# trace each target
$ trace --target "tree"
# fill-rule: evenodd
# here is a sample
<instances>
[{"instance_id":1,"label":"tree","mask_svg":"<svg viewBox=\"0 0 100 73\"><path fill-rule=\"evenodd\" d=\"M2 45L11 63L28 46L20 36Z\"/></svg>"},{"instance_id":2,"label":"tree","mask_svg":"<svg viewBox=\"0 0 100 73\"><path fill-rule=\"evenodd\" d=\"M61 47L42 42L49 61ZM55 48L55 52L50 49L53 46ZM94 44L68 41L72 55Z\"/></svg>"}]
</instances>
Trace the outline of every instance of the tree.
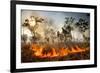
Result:
<instances>
[{"instance_id":1,"label":"tree","mask_svg":"<svg viewBox=\"0 0 100 73\"><path fill-rule=\"evenodd\" d=\"M80 18L78 22L77 21L75 25L80 28L78 29L82 32L85 32L88 28L89 30L89 25L88 21L87 21L84 19Z\"/></svg>"},{"instance_id":2,"label":"tree","mask_svg":"<svg viewBox=\"0 0 100 73\"><path fill-rule=\"evenodd\" d=\"M63 27L62 28L62 34L64 34L65 42L67 39L71 39L71 30L73 29L72 25L73 26L75 18L71 17L65 17L65 23Z\"/></svg>"},{"instance_id":3,"label":"tree","mask_svg":"<svg viewBox=\"0 0 100 73\"><path fill-rule=\"evenodd\" d=\"M71 17L65 17L65 23L63 27L62 28L63 31L66 31L66 33L70 33L70 32L72 28L71 26L73 25L75 18Z\"/></svg>"},{"instance_id":4,"label":"tree","mask_svg":"<svg viewBox=\"0 0 100 73\"><path fill-rule=\"evenodd\" d=\"M66 21L65 19L65 24L69 24L69 25L73 23L75 19L76 18L70 17L65 17Z\"/></svg>"}]
</instances>

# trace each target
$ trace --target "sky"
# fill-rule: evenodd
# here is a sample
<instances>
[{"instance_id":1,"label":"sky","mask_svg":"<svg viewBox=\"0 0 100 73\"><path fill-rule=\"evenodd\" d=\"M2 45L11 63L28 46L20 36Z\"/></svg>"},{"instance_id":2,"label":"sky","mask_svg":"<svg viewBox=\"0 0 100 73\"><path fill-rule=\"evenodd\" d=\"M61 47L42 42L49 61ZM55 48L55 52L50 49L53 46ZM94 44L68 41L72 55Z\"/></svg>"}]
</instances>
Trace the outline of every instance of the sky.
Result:
<instances>
[{"instance_id":1,"label":"sky","mask_svg":"<svg viewBox=\"0 0 100 73\"><path fill-rule=\"evenodd\" d=\"M88 13L83 13L69 12L60 12L56 11L58 12L54 11L42 11L28 10L22 10L22 23L25 19L26 18L32 16L30 15L44 17L45 18L52 19L54 23L52 24L57 27L55 28L61 30L61 27L63 27L65 21L65 17L71 17L75 18L76 23L79 19L80 18L86 19L89 23L90 21L90 15L89 17Z\"/></svg>"}]
</instances>

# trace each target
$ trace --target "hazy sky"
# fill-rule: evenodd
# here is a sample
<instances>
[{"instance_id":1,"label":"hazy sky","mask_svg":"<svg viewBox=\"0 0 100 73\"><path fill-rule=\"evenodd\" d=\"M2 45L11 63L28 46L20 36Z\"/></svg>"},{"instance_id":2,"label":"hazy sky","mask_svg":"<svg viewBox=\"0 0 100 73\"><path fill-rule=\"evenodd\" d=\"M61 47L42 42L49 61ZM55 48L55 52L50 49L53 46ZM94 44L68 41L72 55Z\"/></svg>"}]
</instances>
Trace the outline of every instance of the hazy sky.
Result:
<instances>
[{"instance_id":1,"label":"hazy sky","mask_svg":"<svg viewBox=\"0 0 100 73\"><path fill-rule=\"evenodd\" d=\"M71 17L75 18L75 21L78 21L80 17L81 18L86 19L89 23L90 21L90 17L88 13L83 13L69 12L60 12L46 11L42 11L28 10L22 10L22 23L25 19L26 18L32 16L30 15L36 16L40 16L46 18L51 19L55 22L54 23L53 25L57 26L56 25L58 26L55 28L59 29L64 25L65 17Z\"/></svg>"}]
</instances>

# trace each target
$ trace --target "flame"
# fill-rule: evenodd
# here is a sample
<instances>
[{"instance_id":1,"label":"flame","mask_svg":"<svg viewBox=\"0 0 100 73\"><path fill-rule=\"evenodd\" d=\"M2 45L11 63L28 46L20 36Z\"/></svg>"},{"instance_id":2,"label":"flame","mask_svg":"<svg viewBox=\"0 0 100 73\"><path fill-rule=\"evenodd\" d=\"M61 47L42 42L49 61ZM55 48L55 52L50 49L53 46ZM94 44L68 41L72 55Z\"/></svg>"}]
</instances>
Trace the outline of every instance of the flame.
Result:
<instances>
[{"instance_id":1,"label":"flame","mask_svg":"<svg viewBox=\"0 0 100 73\"><path fill-rule=\"evenodd\" d=\"M72 47L70 51L69 48L60 48L62 49L54 48L50 48L50 50L48 51L44 51L48 49L44 46L40 46L36 44L32 44L32 51L34 51L33 56L36 56L42 58L48 58L59 57L68 56L66 55L76 53L85 52L85 51L90 49L86 48L81 48L77 46L74 47L76 48Z\"/></svg>"}]
</instances>

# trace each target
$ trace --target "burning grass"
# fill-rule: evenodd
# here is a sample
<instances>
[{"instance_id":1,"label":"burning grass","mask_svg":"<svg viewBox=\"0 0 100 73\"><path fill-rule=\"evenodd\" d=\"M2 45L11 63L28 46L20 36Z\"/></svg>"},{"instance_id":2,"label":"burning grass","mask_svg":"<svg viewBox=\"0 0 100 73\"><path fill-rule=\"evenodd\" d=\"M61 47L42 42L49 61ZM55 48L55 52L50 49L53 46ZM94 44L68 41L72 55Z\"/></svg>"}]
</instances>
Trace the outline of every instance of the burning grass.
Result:
<instances>
[{"instance_id":1,"label":"burning grass","mask_svg":"<svg viewBox=\"0 0 100 73\"><path fill-rule=\"evenodd\" d=\"M67 43L63 43L49 44L40 44L42 45L38 44L34 44L36 43L30 44L26 44L22 45L22 55L21 53L22 57L21 55L22 62L37 62L52 61L59 61L74 60L85 60L90 58L90 52L89 43L81 43L69 42Z\"/></svg>"}]
</instances>

